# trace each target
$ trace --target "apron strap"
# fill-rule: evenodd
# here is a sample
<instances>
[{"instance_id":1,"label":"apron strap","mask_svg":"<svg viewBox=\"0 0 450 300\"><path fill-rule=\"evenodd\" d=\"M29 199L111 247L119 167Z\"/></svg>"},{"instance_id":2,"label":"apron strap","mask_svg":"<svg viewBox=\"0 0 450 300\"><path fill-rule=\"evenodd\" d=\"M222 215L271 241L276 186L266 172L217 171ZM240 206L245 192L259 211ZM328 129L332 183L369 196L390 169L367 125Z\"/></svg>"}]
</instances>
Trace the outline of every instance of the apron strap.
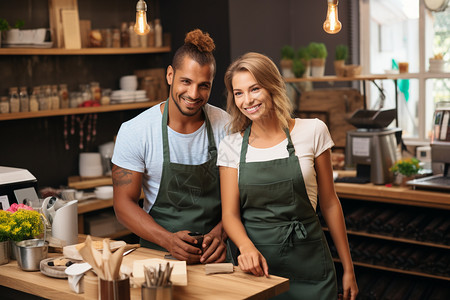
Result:
<instances>
[{"instance_id":1,"label":"apron strap","mask_svg":"<svg viewBox=\"0 0 450 300\"><path fill-rule=\"evenodd\" d=\"M252 123L250 123L244 132L242 144L241 149L240 159L240 163L245 163L246 159L246 156L248 148L248 142ZM286 128L284 129L287 139L288 139L288 143L286 147L290 157L295 155L295 149L292 142L289 130L290 129Z\"/></svg>"},{"instance_id":2,"label":"apron strap","mask_svg":"<svg viewBox=\"0 0 450 300\"><path fill-rule=\"evenodd\" d=\"M170 162L170 155L168 137L168 114L169 98L165 104L162 119L162 128L163 148L163 152L164 162ZM204 107L201 107L205 117L205 125L207 130L208 144L208 150L209 158L217 157L217 148L215 143L213 131L208 117L206 111Z\"/></svg>"}]
</instances>

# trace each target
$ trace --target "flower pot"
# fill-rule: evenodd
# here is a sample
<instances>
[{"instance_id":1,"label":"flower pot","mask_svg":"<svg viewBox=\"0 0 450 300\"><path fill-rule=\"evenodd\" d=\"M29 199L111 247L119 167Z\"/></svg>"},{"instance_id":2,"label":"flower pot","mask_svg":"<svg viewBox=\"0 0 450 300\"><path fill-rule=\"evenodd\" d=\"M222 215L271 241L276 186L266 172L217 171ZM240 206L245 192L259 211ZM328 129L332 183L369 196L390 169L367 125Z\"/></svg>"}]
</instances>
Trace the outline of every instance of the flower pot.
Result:
<instances>
[{"instance_id":1,"label":"flower pot","mask_svg":"<svg viewBox=\"0 0 450 300\"><path fill-rule=\"evenodd\" d=\"M325 59L321 58L312 58L311 61L311 76L314 77L322 77L324 76L325 64Z\"/></svg>"},{"instance_id":2,"label":"flower pot","mask_svg":"<svg viewBox=\"0 0 450 300\"><path fill-rule=\"evenodd\" d=\"M282 76L286 78L291 78L295 77L293 71L293 60L286 59L282 59L280 62L281 72Z\"/></svg>"},{"instance_id":3,"label":"flower pot","mask_svg":"<svg viewBox=\"0 0 450 300\"><path fill-rule=\"evenodd\" d=\"M334 67L336 75L336 76L341 77L345 76L345 61L343 60L335 60L334 63Z\"/></svg>"},{"instance_id":4,"label":"flower pot","mask_svg":"<svg viewBox=\"0 0 450 300\"><path fill-rule=\"evenodd\" d=\"M415 177L414 175L410 176L408 176L401 174L396 174L395 177L394 181L394 185L402 187L407 187L407 182L414 179Z\"/></svg>"},{"instance_id":5,"label":"flower pot","mask_svg":"<svg viewBox=\"0 0 450 300\"><path fill-rule=\"evenodd\" d=\"M9 263L10 257L10 253L9 255L10 249L10 242L8 241L1 241L0 244L0 265L6 264Z\"/></svg>"},{"instance_id":6,"label":"flower pot","mask_svg":"<svg viewBox=\"0 0 450 300\"><path fill-rule=\"evenodd\" d=\"M34 239L17 242L15 242L16 254L17 261L20 268L25 271L36 271L40 270L40 261L48 257L48 242L44 242L46 240Z\"/></svg>"}]
</instances>

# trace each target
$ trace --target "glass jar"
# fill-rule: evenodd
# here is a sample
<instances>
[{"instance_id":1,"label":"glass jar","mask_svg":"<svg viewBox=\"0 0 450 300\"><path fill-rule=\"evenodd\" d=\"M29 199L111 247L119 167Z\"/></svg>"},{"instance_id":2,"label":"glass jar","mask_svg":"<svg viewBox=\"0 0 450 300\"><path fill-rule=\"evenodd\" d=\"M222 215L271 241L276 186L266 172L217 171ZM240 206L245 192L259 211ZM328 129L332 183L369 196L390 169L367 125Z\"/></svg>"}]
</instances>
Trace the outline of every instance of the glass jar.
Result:
<instances>
[{"instance_id":1,"label":"glass jar","mask_svg":"<svg viewBox=\"0 0 450 300\"><path fill-rule=\"evenodd\" d=\"M111 93L111 89L105 89L102 91L102 95L101 102L100 100L101 105L109 105L111 100L110 97Z\"/></svg>"},{"instance_id":2,"label":"glass jar","mask_svg":"<svg viewBox=\"0 0 450 300\"><path fill-rule=\"evenodd\" d=\"M49 108L48 101L47 103L46 93L45 95L46 86L42 86L40 87L39 88L39 99L38 97L39 105L39 110L48 110Z\"/></svg>"},{"instance_id":3,"label":"glass jar","mask_svg":"<svg viewBox=\"0 0 450 300\"><path fill-rule=\"evenodd\" d=\"M51 88L51 93L52 105L52 109L60 109L60 100L59 96L58 89L57 85L52 85Z\"/></svg>"},{"instance_id":4,"label":"glass jar","mask_svg":"<svg viewBox=\"0 0 450 300\"><path fill-rule=\"evenodd\" d=\"M127 22L122 22L121 27L120 35L121 47L130 47L130 34Z\"/></svg>"},{"instance_id":5,"label":"glass jar","mask_svg":"<svg viewBox=\"0 0 450 300\"><path fill-rule=\"evenodd\" d=\"M60 106L62 109L69 108L69 95L68 91L67 84L60 84L59 89Z\"/></svg>"},{"instance_id":6,"label":"glass jar","mask_svg":"<svg viewBox=\"0 0 450 300\"><path fill-rule=\"evenodd\" d=\"M11 87L9 90L10 99L9 97L10 111L11 113L15 113L20 112L20 100L17 87Z\"/></svg>"},{"instance_id":7,"label":"glass jar","mask_svg":"<svg viewBox=\"0 0 450 300\"><path fill-rule=\"evenodd\" d=\"M93 100L96 102L100 103L101 97L101 90L100 86L98 82L91 82L90 85L90 89L92 97L92 101Z\"/></svg>"},{"instance_id":8,"label":"glass jar","mask_svg":"<svg viewBox=\"0 0 450 300\"><path fill-rule=\"evenodd\" d=\"M34 87L31 96L30 94L29 107L30 112L34 112L39 111L39 104L38 100L39 94L39 87Z\"/></svg>"},{"instance_id":9,"label":"glass jar","mask_svg":"<svg viewBox=\"0 0 450 300\"><path fill-rule=\"evenodd\" d=\"M155 19L155 47L162 47L163 45L163 29L161 24L160 19Z\"/></svg>"},{"instance_id":10,"label":"glass jar","mask_svg":"<svg viewBox=\"0 0 450 300\"><path fill-rule=\"evenodd\" d=\"M10 111L10 107L9 103L8 98L7 96L2 96L0 99L0 113L9 113Z\"/></svg>"},{"instance_id":11,"label":"glass jar","mask_svg":"<svg viewBox=\"0 0 450 300\"><path fill-rule=\"evenodd\" d=\"M21 87L20 90L19 94L20 102L20 111L23 112L28 112L29 110L29 99L27 89L27 87Z\"/></svg>"},{"instance_id":12,"label":"glass jar","mask_svg":"<svg viewBox=\"0 0 450 300\"><path fill-rule=\"evenodd\" d=\"M115 48L120 48L121 46L121 37L120 30L118 29L114 29L112 35L112 47Z\"/></svg>"}]
</instances>

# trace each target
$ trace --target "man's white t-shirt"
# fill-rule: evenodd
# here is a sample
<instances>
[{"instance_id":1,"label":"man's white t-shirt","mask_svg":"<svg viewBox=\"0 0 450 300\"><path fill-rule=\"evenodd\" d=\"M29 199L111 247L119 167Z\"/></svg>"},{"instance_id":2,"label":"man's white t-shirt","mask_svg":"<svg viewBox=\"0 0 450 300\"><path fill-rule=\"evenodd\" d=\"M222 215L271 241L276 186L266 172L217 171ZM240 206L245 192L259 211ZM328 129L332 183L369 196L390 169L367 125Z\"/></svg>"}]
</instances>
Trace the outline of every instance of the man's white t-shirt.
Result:
<instances>
[{"instance_id":1,"label":"man's white t-shirt","mask_svg":"<svg viewBox=\"0 0 450 300\"><path fill-rule=\"evenodd\" d=\"M294 127L290 134L295 149L295 153L299 160L308 196L313 208L316 209L317 203L317 185L316 174L314 166L314 159L319 156L325 151L334 145L327 127L324 122L318 119L304 119L296 118ZM220 144L217 165L239 169L240 153L243 138L240 133L235 133L225 137ZM288 142L287 138L280 143L270 148L256 148L249 145L246 156L246 162L254 162L274 160L288 157L288 152L286 148Z\"/></svg>"},{"instance_id":2,"label":"man's white t-shirt","mask_svg":"<svg viewBox=\"0 0 450 300\"><path fill-rule=\"evenodd\" d=\"M120 128L117 136L112 159L112 163L122 168L138 172L143 173L143 190L145 195L144 210L149 212L156 199L159 189L162 174L163 158L162 129L162 113L160 109L161 103L148 109L129 121L123 123ZM168 136L171 162L189 165L198 165L208 161L208 140L205 121L202 126L195 132L188 134L182 134L175 131L168 127ZM214 135L215 142L217 148L222 139L226 134L226 126L229 121L229 115L223 110L212 105L206 104L205 109L209 119Z\"/></svg>"}]
</instances>

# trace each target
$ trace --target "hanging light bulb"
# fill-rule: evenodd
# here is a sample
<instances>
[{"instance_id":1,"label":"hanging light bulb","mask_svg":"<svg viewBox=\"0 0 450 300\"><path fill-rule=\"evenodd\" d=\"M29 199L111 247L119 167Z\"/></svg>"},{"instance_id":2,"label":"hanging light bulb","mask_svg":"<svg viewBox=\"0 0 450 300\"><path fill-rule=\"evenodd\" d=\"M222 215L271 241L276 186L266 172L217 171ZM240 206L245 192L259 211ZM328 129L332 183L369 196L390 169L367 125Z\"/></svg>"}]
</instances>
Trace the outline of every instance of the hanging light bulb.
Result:
<instances>
[{"instance_id":1,"label":"hanging light bulb","mask_svg":"<svg viewBox=\"0 0 450 300\"><path fill-rule=\"evenodd\" d=\"M340 21L338 19L338 11L337 7L338 3L338 0L327 0L328 4L327 16L325 22L323 23L323 27L324 31L330 34L334 34L338 33L341 29L342 25Z\"/></svg>"},{"instance_id":2,"label":"hanging light bulb","mask_svg":"<svg viewBox=\"0 0 450 300\"><path fill-rule=\"evenodd\" d=\"M150 29L150 28L147 22L147 15L146 17L147 6L146 2L144 0L140 0L137 2L136 9L136 22L134 27L134 31L138 34L141 35L145 35L149 33Z\"/></svg>"}]
</instances>

